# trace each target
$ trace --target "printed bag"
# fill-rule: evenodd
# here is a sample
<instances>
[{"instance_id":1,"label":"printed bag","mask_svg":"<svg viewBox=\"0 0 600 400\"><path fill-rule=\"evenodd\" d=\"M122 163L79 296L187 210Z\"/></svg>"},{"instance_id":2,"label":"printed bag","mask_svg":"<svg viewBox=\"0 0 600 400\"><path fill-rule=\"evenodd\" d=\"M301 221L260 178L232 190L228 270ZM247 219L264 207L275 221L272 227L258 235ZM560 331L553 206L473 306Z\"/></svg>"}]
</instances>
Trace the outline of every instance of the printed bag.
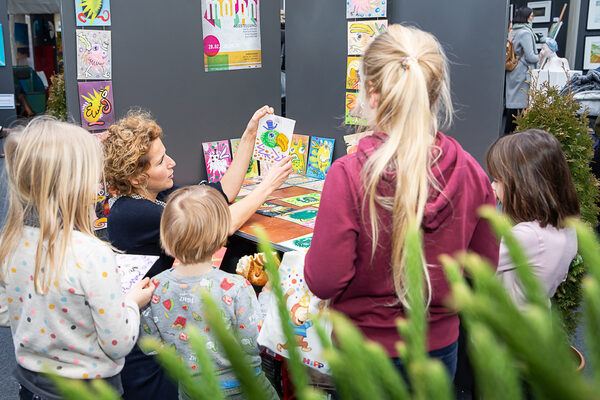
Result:
<instances>
[{"instance_id":1,"label":"printed bag","mask_svg":"<svg viewBox=\"0 0 600 400\"><path fill-rule=\"evenodd\" d=\"M279 267L279 272L281 279L281 283L290 317L287 323L292 325L296 338L296 344L300 351L304 364L324 374L329 374L329 367L322 357L323 347L313 324L313 318L319 316L326 309L328 302L320 299L310 292L304 280L304 253L295 251L285 253ZM273 297L258 337L259 344L284 357L289 358L287 350L289 344L285 341L277 308L275 297ZM331 323L324 318L319 321L330 338L332 329Z\"/></svg>"}]
</instances>

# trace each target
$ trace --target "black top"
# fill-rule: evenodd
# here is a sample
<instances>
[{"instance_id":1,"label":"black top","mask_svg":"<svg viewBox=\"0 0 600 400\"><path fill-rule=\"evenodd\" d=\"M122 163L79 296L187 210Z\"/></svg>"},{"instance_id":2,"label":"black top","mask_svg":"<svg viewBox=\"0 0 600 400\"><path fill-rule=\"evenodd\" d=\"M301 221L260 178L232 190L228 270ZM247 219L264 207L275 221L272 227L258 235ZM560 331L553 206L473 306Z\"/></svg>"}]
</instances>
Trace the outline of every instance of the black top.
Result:
<instances>
[{"instance_id":1,"label":"black top","mask_svg":"<svg viewBox=\"0 0 600 400\"><path fill-rule=\"evenodd\" d=\"M173 266L174 259L163 252L160 245L160 221L164 207L147 199L137 199L130 197L122 196L113 204L107 217L107 228L109 240L114 247L128 254L153 255L161 256L151 268L145 276L151 277ZM157 196L157 200L165 202L170 194L179 187L175 187L161 192ZM204 183L220 191L227 201L227 198L221 187L220 181L215 183Z\"/></svg>"}]
</instances>

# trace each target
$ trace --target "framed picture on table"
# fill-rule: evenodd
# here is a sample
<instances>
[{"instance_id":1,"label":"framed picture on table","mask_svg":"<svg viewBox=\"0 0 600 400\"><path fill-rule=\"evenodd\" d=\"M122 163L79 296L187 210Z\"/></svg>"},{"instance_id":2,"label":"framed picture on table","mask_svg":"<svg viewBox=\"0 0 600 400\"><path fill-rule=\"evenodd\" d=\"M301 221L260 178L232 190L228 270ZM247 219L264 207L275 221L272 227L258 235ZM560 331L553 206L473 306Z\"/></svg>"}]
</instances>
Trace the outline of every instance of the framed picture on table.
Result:
<instances>
[{"instance_id":1,"label":"framed picture on table","mask_svg":"<svg viewBox=\"0 0 600 400\"><path fill-rule=\"evenodd\" d=\"M590 0L588 8L587 30L596 30L600 29L600 0Z\"/></svg>"},{"instance_id":2,"label":"framed picture on table","mask_svg":"<svg viewBox=\"0 0 600 400\"><path fill-rule=\"evenodd\" d=\"M532 2L528 2L527 7L532 9L534 16L533 23L546 23L551 21L551 9L552 1L536 1Z\"/></svg>"},{"instance_id":3,"label":"framed picture on table","mask_svg":"<svg viewBox=\"0 0 600 400\"><path fill-rule=\"evenodd\" d=\"M594 69L600 67L600 36L589 36L585 38L584 56L583 69L587 70Z\"/></svg>"}]
</instances>

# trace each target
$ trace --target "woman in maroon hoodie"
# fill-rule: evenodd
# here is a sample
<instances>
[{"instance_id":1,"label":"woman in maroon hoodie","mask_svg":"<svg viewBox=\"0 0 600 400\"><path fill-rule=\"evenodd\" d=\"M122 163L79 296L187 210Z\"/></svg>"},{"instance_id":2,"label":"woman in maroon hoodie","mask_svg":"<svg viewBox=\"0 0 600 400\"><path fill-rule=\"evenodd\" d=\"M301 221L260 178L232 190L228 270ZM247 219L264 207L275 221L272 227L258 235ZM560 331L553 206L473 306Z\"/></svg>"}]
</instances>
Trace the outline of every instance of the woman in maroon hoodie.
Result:
<instances>
[{"instance_id":1,"label":"woman in maroon hoodie","mask_svg":"<svg viewBox=\"0 0 600 400\"><path fill-rule=\"evenodd\" d=\"M452 110L446 58L440 45L432 35L414 28L392 25L368 47L362 59L363 110L374 133L360 140L357 152L338 159L332 166L326 178L311 247L306 257L305 268L306 283L316 296L331 300L332 307L348 316L370 340L380 343L401 369L395 343L402 340L396 329L396 318L403 317L406 303L403 245L407 226L421 226L423 232L429 305L428 351L445 364L453 377L455 373L459 324L457 315L445 307L445 299L449 293L449 287L438 259L439 254L452 254L461 250L471 250L482 255L497 266L498 244L486 222L480 219L476 212L480 205L496 205L488 177L477 162L454 140L437 131L440 118L451 119Z\"/></svg>"}]
</instances>

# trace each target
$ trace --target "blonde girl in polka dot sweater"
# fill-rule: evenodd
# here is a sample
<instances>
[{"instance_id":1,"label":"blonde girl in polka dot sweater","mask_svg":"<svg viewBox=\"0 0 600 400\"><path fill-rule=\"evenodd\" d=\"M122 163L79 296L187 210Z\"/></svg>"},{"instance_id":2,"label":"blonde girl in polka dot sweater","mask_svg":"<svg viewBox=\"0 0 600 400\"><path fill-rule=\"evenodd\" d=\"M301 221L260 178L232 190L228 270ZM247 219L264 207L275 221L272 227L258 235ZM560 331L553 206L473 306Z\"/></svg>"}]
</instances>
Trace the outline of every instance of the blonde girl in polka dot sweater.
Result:
<instances>
[{"instance_id":1,"label":"blonde girl in polka dot sweater","mask_svg":"<svg viewBox=\"0 0 600 400\"><path fill-rule=\"evenodd\" d=\"M0 325L11 327L18 366L14 374L20 384L20 397L25 398L35 395L49 400L61 398L51 383L41 372L51 372L63 377L87 380L101 377L122 392L119 374L126 356L136 343L139 327L139 308L149 303L154 287L145 279L123 297L114 254L108 246L93 236L93 206L96 188L102 173L102 151L99 143L87 132L76 126L46 118L37 118L20 132L10 135L5 145L10 197L9 216L0 237Z\"/></svg>"}]
</instances>

